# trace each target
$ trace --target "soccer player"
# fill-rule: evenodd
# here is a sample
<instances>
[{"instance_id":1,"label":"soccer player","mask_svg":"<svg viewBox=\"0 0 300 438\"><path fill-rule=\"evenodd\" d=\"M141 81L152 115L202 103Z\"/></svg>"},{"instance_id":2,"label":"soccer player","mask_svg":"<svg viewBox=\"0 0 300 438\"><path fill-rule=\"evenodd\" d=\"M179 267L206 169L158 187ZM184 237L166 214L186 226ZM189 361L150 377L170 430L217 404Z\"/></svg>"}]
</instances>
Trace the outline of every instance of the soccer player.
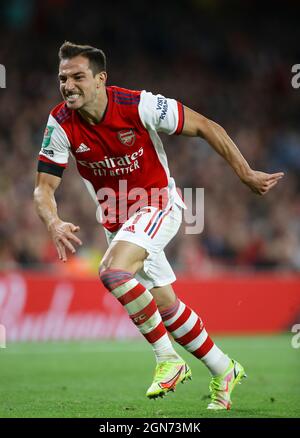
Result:
<instances>
[{"instance_id":1,"label":"soccer player","mask_svg":"<svg viewBox=\"0 0 300 438\"><path fill-rule=\"evenodd\" d=\"M177 384L191 378L191 370L175 350L169 338L168 333L188 351L203 362L213 376L210 385L211 399L208 409L231 409L231 393L234 387L246 374L242 365L227 356L214 343L206 331L201 318L176 296L171 285L176 279L164 253L164 248L176 234L181 222L184 205L176 190L174 179L170 176L166 155L158 133L202 137L228 162L244 184L257 194L264 195L277 184L283 173L269 174L252 170L233 142L222 127L173 99L143 91L134 91L114 86L107 86L106 60L103 52L97 48L65 42L59 49L59 73L60 89L63 99L50 113L39 157L37 177L34 198L37 212L47 227L57 249L58 256L64 263L67 259L67 250L74 254L76 244L83 244L76 235L80 227L59 218L54 194L60 183L70 152L76 160L77 168L96 204L101 206L102 219L109 245L101 263L99 271L100 278L106 289L124 306L133 322L152 347L157 361L153 382L147 391L146 396L153 399L175 389Z\"/></svg>"}]
</instances>

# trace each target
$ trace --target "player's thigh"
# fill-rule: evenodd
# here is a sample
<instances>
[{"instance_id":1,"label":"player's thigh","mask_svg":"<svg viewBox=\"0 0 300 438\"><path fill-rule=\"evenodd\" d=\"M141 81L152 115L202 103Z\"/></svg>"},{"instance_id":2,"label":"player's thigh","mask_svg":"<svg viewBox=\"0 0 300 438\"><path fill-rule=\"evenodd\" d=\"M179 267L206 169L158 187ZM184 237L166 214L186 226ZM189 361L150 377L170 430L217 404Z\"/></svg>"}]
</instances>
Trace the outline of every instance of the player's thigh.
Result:
<instances>
[{"instance_id":1,"label":"player's thigh","mask_svg":"<svg viewBox=\"0 0 300 438\"><path fill-rule=\"evenodd\" d=\"M101 262L100 271L102 271L105 269L120 269L125 270L134 274L142 268L144 261L148 255L147 251L143 248L133 243L126 241L113 241L109 246Z\"/></svg>"}]
</instances>

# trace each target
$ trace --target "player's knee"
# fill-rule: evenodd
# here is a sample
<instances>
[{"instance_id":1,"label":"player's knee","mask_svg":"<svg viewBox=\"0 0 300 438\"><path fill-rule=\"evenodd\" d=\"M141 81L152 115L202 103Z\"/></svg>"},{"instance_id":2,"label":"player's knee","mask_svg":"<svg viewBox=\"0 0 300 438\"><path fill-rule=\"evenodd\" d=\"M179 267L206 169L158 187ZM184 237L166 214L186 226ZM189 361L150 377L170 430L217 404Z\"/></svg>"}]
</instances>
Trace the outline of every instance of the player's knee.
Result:
<instances>
[{"instance_id":1,"label":"player's knee","mask_svg":"<svg viewBox=\"0 0 300 438\"><path fill-rule=\"evenodd\" d=\"M161 305L157 305L159 311L163 320L164 321L170 318L176 314L179 308L180 304L180 301L176 296L175 301L171 300L166 301Z\"/></svg>"},{"instance_id":2,"label":"player's knee","mask_svg":"<svg viewBox=\"0 0 300 438\"><path fill-rule=\"evenodd\" d=\"M108 268L104 265L100 265L99 271L99 275L100 279L105 287L107 289L111 292L119 286L132 279L133 277L131 273L123 270L121 269L116 269Z\"/></svg>"},{"instance_id":3,"label":"player's knee","mask_svg":"<svg viewBox=\"0 0 300 438\"><path fill-rule=\"evenodd\" d=\"M151 290L152 294L154 298L159 311L163 312L174 306L178 299L171 285L167 285L167 286L160 287L156 287Z\"/></svg>"},{"instance_id":4,"label":"player's knee","mask_svg":"<svg viewBox=\"0 0 300 438\"><path fill-rule=\"evenodd\" d=\"M160 297L155 300L158 308L159 312L163 312L167 311L175 305L177 301L178 300L176 296L175 297L163 296L164 297Z\"/></svg>"}]
</instances>

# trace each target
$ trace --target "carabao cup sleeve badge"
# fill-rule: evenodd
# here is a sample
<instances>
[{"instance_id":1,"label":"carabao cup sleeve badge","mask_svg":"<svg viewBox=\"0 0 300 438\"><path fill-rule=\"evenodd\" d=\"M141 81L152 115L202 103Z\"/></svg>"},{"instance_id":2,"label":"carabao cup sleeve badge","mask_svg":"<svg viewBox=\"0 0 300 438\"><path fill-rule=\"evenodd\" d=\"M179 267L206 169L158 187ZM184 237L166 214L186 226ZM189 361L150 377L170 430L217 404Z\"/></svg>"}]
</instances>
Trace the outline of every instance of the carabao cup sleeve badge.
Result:
<instances>
[{"instance_id":1,"label":"carabao cup sleeve badge","mask_svg":"<svg viewBox=\"0 0 300 438\"><path fill-rule=\"evenodd\" d=\"M53 134L54 127L52 126L48 126L45 128L44 135L42 145L43 148L45 148L49 146L51 138L52 132Z\"/></svg>"}]
</instances>

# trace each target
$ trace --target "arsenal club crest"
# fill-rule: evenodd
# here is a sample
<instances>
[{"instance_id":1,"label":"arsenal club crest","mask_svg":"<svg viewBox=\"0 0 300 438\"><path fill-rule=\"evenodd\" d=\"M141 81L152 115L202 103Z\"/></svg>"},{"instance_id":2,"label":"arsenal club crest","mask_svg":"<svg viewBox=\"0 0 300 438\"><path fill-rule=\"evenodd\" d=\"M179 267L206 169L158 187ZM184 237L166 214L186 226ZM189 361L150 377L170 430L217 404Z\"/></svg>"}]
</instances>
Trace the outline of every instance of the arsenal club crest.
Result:
<instances>
[{"instance_id":1,"label":"arsenal club crest","mask_svg":"<svg viewBox=\"0 0 300 438\"><path fill-rule=\"evenodd\" d=\"M135 143L136 137L133 129L126 129L118 132L118 137L121 143L127 146L131 146Z\"/></svg>"}]
</instances>

